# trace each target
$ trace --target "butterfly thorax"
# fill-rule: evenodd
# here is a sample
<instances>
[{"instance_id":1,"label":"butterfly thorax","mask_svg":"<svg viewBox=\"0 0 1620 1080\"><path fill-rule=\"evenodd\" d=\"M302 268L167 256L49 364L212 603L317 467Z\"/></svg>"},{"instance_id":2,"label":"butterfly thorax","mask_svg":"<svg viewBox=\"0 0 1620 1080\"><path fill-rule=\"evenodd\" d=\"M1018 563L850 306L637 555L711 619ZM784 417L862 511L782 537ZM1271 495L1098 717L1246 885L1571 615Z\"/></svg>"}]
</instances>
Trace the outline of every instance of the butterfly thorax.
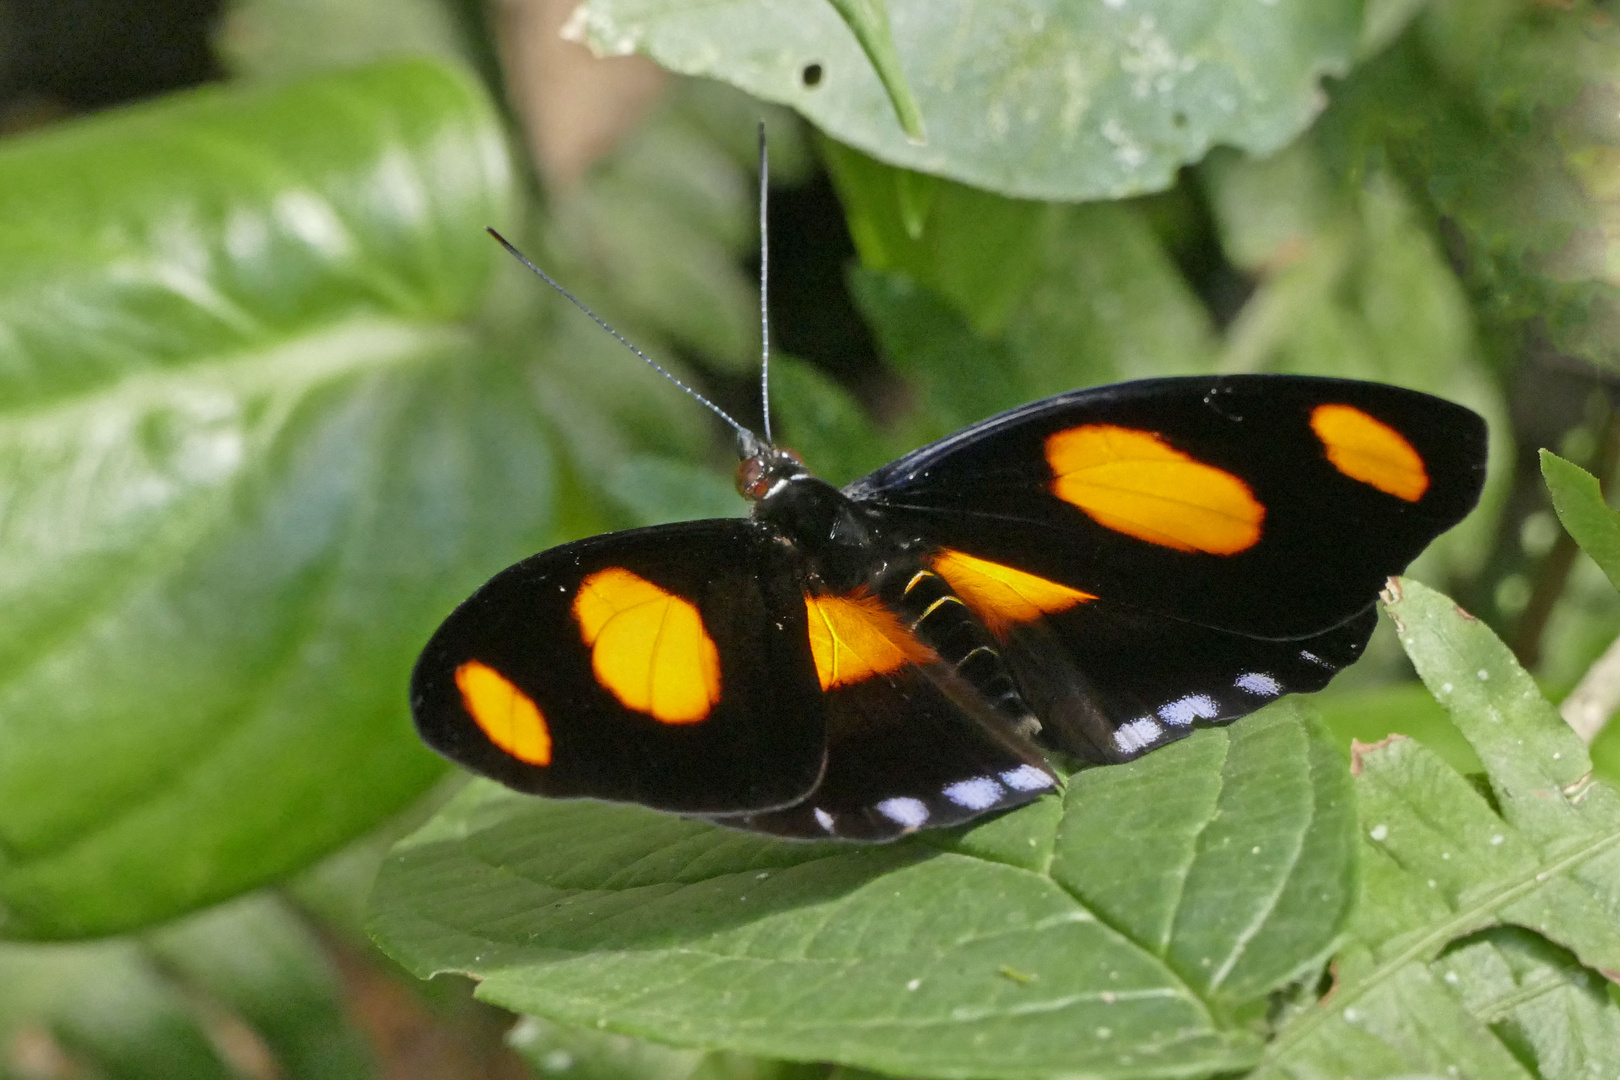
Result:
<instances>
[{"instance_id":1,"label":"butterfly thorax","mask_svg":"<svg viewBox=\"0 0 1620 1080\"><path fill-rule=\"evenodd\" d=\"M796 467L784 466L778 474L765 474L762 494L756 499L752 517L777 529L803 557L808 575L816 589L845 594L864 585L891 560L890 543L874 513L844 495L839 489L809 474L800 463Z\"/></svg>"},{"instance_id":2,"label":"butterfly thorax","mask_svg":"<svg viewBox=\"0 0 1620 1080\"><path fill-rule=\"evenodd\" d=\"M739 491L754 500L753 518L776 528L804 559L807 592L840 596L873 595L895 614L907 631L936 654L950 672L941 679L960 678L975 689L984 708L982 718L1029 736L1041 728L1018 691L989 632L931 565L932 548L885 526L878 513L810 474L796 454L775 449L746 458L738 474Z\"/></svg>"}]
</instances>

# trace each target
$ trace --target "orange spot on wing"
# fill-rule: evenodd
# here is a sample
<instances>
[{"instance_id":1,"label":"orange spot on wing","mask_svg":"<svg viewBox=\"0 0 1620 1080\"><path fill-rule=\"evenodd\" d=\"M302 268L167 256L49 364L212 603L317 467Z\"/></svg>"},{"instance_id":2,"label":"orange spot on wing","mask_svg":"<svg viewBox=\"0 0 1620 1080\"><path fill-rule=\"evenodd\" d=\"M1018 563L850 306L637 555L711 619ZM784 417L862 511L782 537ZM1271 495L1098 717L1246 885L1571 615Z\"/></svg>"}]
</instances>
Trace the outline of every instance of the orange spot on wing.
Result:
<instances>
[{"instance_id":1,"label":"orange spot on wing","mask_svg":"<svg viewBox=\"0 0 1620 1080\"><path fill-rule=\"evenodd\" d=\"M1056 432L1045 441L1045 454L1054 474L1051 489L1058 498L1075 506L1103 526L1147 542L1181 551L1231 555L1253 546L1260 539L1265 510L1243 480L1222 469L1201 462L1167 444L1158 433L1098 423Z\"/></svg>"},{"instance_id":2,"label":"orange spot on wing","mask_svg":"<svg viewBox=\"0 0 1620 1080\"><path fill-rule=\"evenodd\" d=\"M696 723L706 719L721 695L719 654L696 606L625 569L614 567L592 573L581 582L572 609L585 644L591 648L594 677L627 707L666 724Z\"/></svg>"},{"instance_id":3,"label":"orange spot on wing","mask_svg":"<svg viewBox=\"0 0 1620 1080\"><path fill-rule=\"evenodd\" d=\"M907 664L924 664L936 658L932 650L918 641L876 597L857 594L850 596L806 596L810 646L821 685L824 690L857 682L894 671Z\"/></svg>"},{"instance_id":4,"label":"orange spot on wing","mask_svg":"<svg viewBox=\"0 0 1620 1080\"><path fill-rule=\"evenodd\" d=\"M1004 565L974 557L961 552L945 549L933 559L933 568L991 631L999 636L1015 624L1031 622L1045 614L1053 614L1097 597L1092 595Z\"/></svg>"},{"instance_id":5,"label":"orange spot on wing","mask_svg":"<svg viewBox=\"0 0 1620 1080\"><path fill-rule=\"evenodd\" d=\"M476 659L457 666L454 677L465 708L486 736L502 751L531 765L545 766L551 763L552 742L549 730L540 709L531 699L497 671Z\"/></svg>"},{"instance_id":6,"label":"orange spot on wing","mask_svg":"<svg viewBox=\"0 0 1620 1080\"><path fill-rule=\"evenodd\" d=\"M1315 407L1311 416L1311 427L1323 444L1328 460L1344 475L1408 502L1417 502L1427 490L1429 481L1422 458L1408 440L1396 430L1355 407L1341 404L1326 404Z\"/></svg>"}]
</instances>

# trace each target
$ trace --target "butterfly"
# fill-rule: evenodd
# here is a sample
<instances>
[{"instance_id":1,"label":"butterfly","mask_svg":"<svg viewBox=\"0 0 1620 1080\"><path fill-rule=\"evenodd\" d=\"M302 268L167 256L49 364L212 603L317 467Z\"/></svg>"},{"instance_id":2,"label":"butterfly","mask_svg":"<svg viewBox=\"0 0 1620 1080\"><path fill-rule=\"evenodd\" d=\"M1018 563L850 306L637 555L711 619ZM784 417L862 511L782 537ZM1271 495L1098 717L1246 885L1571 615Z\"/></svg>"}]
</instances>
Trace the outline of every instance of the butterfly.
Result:
<instances>
[{"instance_id":1,"label":"butterfly","mask_svg":"<svg viewBox=\"0 0 1620 1080\"><path fill-rule=\"evenodd\" d=\"M1367 382L1277 374L1166 378L1076 390L995 415L909 454L840 489L815 477L793 451L762 440L628 342L491 229L511 254L738 433L738 491L753 504L750 517L686 522L600 535L549 549L501 571L450 614L426 645L411 676L410 708L423 741L451 760L524 793L630 802L777 837L882 841L1028 803L1061 786L1050 754L1088 766L1127 762L1205 726L1229 723L1286 694L1318 691L1365 649L1382 585L1475 506L1485 477L1486 423L1468 408L1423 393Z\"/></svg>"},{"instance_id":2,"label":"butterfly","mask_svg":"<svg viewBox=\"0 0 1620 1080\"><path fill-rule=\"evenodd\" d=\"M752 516L664 525L592 537L544 551L499 573L456 610L431 638L414 671L410 702L421 737L446 757L522 792L631 802L776 836L879 841L1025 803L1059 786L1048 752L1099 765L1128 761L1204 726L1230 722L1285 694L1315 692L1360 655L1375 623L1374 601L1384 582L1475 506L1485 474L1486 424L1470 409L1426 394L1369 382L1277 375L1153 379L1063 393L976 423L837 489L812 475L794 452L742 434L738 483Z\"/></svg>"}]
</instances>

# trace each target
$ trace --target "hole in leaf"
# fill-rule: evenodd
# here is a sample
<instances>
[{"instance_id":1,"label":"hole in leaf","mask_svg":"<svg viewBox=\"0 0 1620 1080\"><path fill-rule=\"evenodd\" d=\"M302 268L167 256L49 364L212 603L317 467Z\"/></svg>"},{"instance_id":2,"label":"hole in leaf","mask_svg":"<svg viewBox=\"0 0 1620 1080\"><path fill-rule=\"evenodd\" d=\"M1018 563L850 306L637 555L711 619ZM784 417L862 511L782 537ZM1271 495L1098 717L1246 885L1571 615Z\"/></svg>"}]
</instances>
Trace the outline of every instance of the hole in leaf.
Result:
<instances>
[{"instance_id":1,"label":"hole in leaf","mask_svg":"<svg viewBox=\"0 0 1620 1080\"><path fill-rule=\"evenodd\" d=\"M809 63L803 69L801 75L802 82L808 88L813 88L819 85L823 76L823 66L819 63Z\"/></svg>"}]
</instances>

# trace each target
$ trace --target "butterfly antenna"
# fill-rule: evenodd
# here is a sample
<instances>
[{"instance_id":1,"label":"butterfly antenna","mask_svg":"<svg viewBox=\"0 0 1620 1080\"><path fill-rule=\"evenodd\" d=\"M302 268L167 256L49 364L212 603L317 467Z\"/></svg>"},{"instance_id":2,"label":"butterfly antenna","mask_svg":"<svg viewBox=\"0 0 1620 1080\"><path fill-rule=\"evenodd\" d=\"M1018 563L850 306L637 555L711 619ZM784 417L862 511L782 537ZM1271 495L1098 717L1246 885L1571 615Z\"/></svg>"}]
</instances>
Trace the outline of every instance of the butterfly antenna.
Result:
<instances>
[{"instance_id":1,"label":"butterfly antenna","mask_svg":"<svg viewBox=\"0 0 1620 1080\"><path fill-rule=\"evenodd\" d=\"M634 345L569 291L529 259L493 228L486 227L487 232L521 263L583 312L603 329L656 371L714 413L737 432L743 444L752 445L755 438L751 432L707 398L684 383Z\"/></svg>"},{"instance_id":2,"label":"butterfly antenna","mask_svg":"<svg viewBox=\"0 0 1620 1080\"><path fill-rule=\"evenodd\" d=\"M762 368L761 383L763 422L766 445L773 444L771 429L769 385L769 350L768 285L768 224L767 219L768 161L765 122L760 120L758 130L759 163L758 167L760 248L760 303L762 346Z\"/></svg>"}]
</instances>

